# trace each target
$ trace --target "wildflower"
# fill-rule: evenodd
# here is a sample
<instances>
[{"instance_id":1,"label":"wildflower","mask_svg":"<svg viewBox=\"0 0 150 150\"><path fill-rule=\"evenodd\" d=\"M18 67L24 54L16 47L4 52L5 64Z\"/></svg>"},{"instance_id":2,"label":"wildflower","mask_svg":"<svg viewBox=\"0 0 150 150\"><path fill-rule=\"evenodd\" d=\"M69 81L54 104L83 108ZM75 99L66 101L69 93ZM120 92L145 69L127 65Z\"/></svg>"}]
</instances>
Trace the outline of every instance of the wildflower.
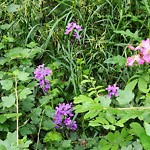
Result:
<instances>
[{"instance_id":1,"label":"wildflower","mask_svg":"<svg viewBox=\"0 0 150 150\"><path fill-rule=\"evenodd\" d=\"M50 85L49 81L45 79L46 76L50 76L52 72L52 70L50 70L50 69L46 67L44 69L44 64L40 65L39 65L34 72L35 75L35 79L39 80L39 84L40 88L44 88L43 89L46 93L50 87Z\"/></svg>"},{"instance_id":2,"label":"wildflower","mask_svg":"<svg viewBox=\"0 0 150 150\"><path fill-rule=\"evenodd\" d=\"M114 85L110 86L112 85L107 85L109 86L105 89L108 91L108 95L107 96L111 98L114 94L115 97L119 96L118 95L119 86L118 88L115 83Z\"/></svg>"},{"instance_id":3,"label":"wildflower","mask_svg":"<svg viewBox=\"0 0 150 150\"><path fill-rule=\"evenodd\" d=\"M142 55L143 53L143 59L148 63L150 63L150 39L148 38L147 40L143 40L141 43L142 46L141 50Z\"/></svg>"},{"instance_id":4,"label":"wildflower","mask_svg":"<svg viewBox=\"0 0 150 150\"><path fill-rule=\"evenodd\" d=\"M69 129L74 130L78 129L77 128L77 126L76 121L72 121L71 118L72 117L74 116L72 112L73 110L73 108L72 103L68 104L62 103L63 104L59 104L58 108L57 106L56 109L54 118L55 128L59 128L65 126Z\"/></svg>"},{"instance_id":5,"label":"wildflower","mask_svg":"<svg viewBox=\"0 0 150 150\"><path fill-rule=\"evenodd\" d=\"M82 30L81 26L76 24L75 22L70 22L72 23L68 23L68 26L67 24L65 34L68 34L74 30L73 35L75 37L77 38L75 39L79 39L82 37L78 35L77 32L82 31Z\"/></svg>"},{"instance_id":6,"label":"wildflower","mask_svg":"<svg viewBox=\"0 0 150 150\"><path fill-rule=\"evenodd\" d=\"M128 46L131 50L136 51L136 50L140 50L139 54L138 55L134 55L130 57L127 58L127 62L126 66L131 66L133 65L135 61L139 64L144 64L144 62L150 63L150 40L149 38L145 40L142 40L140 44L136 47L133 47L133 46L129 44Z\"/></svg>"},{"instance_id":7,"label":"wildflower","mask_svg":"<svg viewBox=\"0 0 150 150\"><path fill-rule=\"evenodd\" d=\"M139 55L134 55L130 57L127 58L127 61L126 66L131 66L136 62L139 64L144 64L144 62L143 55L141 54L137 54Z\"/></svg>"}]
</instances>

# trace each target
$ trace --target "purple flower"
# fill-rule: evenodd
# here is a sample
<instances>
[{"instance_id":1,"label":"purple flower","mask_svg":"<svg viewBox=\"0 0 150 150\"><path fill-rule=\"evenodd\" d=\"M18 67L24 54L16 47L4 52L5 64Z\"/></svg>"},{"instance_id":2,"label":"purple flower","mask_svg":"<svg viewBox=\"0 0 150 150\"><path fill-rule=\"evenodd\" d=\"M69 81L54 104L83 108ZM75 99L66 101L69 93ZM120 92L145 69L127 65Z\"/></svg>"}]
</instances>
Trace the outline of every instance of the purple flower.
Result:
<instances>
[{"instance_id":1,"label":"purple flower","mask_svg":"<svg viewBox=\"0 0 150 150\"><path fill-rule=\"evenodd\" d=\"M65 34L68 34L74 30L75 32L73 34L74 37L76 37L76 39L80 39L81 35L80 37L76 32L82 31L82 30L81 26L76 24L75 22L70 22L72 23L68 23L68 26L67 24Z\"/></svg>"},{"instance_id":2,"label":"purple flower","mask_svg":"<svg viewBox=\"0 0 150 150\"><path fill-rule=\"evenodd\" d=\"M35 80L36 78L39 82L39 85L41 89L42 87L45 92L49 91L47 90L50 89L50 85L49 81L45 79L46 76L50 76L52 72L53 71L48 68L49 67L44 67L44 64L40 65L39 65L34 72L35 76Z\"/></svg>"},{"instance_id":3,"label":"purple flower","mask_svg":"<svg viewBox=\"0 0 150 150\"><path fill-rule=\"evenodd\" d=\"M71 118L72 117L74 116L72 112L73 110L73 108L72 103L68 104L62 103L63 104L59 104L58 108L57 106L56 109L54 118L55 128L59 128L65 126L69 129L74 130L78 129L77 128L77 126L76 121L72 121Z\"/></svg>"},{"instance_id":4,"label":"purple flower","mask_svg":"<svg viewBox=\"0 0 150 150\"><path fill-rule=\"evenodd\" d=\"M114 85L110 86L112 85L107 85L109 86L105 89L108 91L108 95L107 96L111 98L114 94L115 97L119 96L118 95L119 86L118 88L115 83Z\"/></svg>"}]
</instances>

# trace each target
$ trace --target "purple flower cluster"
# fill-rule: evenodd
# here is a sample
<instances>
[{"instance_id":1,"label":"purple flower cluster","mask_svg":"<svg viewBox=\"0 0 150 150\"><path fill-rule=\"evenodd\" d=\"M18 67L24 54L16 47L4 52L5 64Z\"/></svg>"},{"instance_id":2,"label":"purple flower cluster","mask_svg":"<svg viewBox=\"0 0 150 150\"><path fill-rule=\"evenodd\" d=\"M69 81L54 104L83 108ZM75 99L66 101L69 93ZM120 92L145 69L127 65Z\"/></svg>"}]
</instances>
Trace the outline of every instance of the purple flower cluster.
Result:
<instances>
[{"instance_id":1,"label":"purple flower cluster","mask_svg":"<svg viewBox=\"0 0 150 150\"><path fill-rule=\"evenodd\" d=\"M114 85L110 86L112 85L107 85L109 86L105 89L108 91L108 95L107 96L111 98L114 94L115 97L119 96L118 95L119 86L118 88L115 83Z\"/></svg>"},{"instance_id":2,"label":"purple flower cluster","mask_svg":"<svg viewBox=\"0 0 150 150\"><path fill-rule=\"evenodd\" d=\"M46 76L50 76L52 72L53 71L48 68L49 67L44 67L44 64L40 65L39 65L34 72L35 76L35 79L39 80L40 89L41 87L45 92L49 91L47 90L50 89L50 85L49 81L45 79Z\"/></svg>"},{"instance_id":3,"label":"purple flower cluster","mask_svg":"<svg viewBox=\"0 0 150 150\"><path fill-rule=\"evenodd\" d=\"M82 30L81 26L76 24L77 23L72 22L70 23L68 23L67 27L66 25L66 29L65 34L68 34L74 30L76 31L73 33L73 36L76 37L76 39L80 39L82 37L76 32L78 31L82 31Z\"/></svg>"},{"instance_id":4,"label":"purple flower cluster","mask_svg":"<svg viewBox=\"0 0 150 150\"><path fill-rule=\"evenodd\" d=\"M66 126L68 129L75 130L77 129L77 126L76 121L72 121L71 118L72 117L74 116L72 112L73 110L73 108L72 103L68 104L62 103L61 105L60 103L58 107L56 107L56 110L54 118L54 122L56 126L54 127L56 128L63 127L61 126Z\"/></svg>"}]
</instances>

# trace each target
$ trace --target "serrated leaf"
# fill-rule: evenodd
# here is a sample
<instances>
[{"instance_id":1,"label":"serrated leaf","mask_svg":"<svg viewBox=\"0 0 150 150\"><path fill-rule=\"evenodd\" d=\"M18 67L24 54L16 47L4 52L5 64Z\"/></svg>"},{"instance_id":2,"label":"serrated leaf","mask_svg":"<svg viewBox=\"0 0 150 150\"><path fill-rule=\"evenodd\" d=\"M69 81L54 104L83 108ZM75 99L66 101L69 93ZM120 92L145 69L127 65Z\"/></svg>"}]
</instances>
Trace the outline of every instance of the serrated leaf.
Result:
<instances>
[{"instance_id":1,"label":"serrated leaf","mask_svg":"<svg viewBox=\"0 0 150 150\"><path fill-rule=\"evenodd\" d=\"M53 121L49 119L50 120L47 120L43 121L42 125L42 129L46 130L50 130L54 128L55 126L54 122Z\"/></svg>"},{"instance_id":2,"label":"serrated leaf","mask_svg":"<svg viewBox=\"0 0 150 150\"><path fill-rule=\"evenodd\" d=\"M2 106L5 107L9 108L15 104L15 96L11 95L7 96L2 97Z\"/></svg>"},{"instance_id":3,"label":"serrated leaf","mask_svg":"<svg viewBox=\"0 0 150 150\"><path fill-rule=\"evenodd\" d=\"M24 81L25 81L29 79L28 75L29 77L29 73L23 71L19 71L19 74L17 76L19 80Z\"/></svg>"},{"instance_id":4,"label":"serrated leaf","mask_svg":"<svg viewBox=\"0 0 150 150\"><path fill-rule=\"evenodd\" d=\"M27 95L31 94L32 93L30 89L28 88L24 88L20 93L19 95L20 99L26 99Z\"/></svg>"},{"instance_id":5,"label":"serrated leaf","mask_svg":"<svg viewBox=\"0 0 150 150\"><path fill-rule=\"evenodd\" d=\"M133 100L134 96L134 93L132 91L120 90L118 92L119 97L118 95L117 100L118 101L120 105L128 104L129 102Z\"/></svg>"},{"instance_id":6,"label":"serrated leaf","mask_svg":"<svg viewBox=\"0 0 150 150\"><path fill-rule=\"evenodd\" d=\"M0 81L1 85L2 85L2 89L9 90L11 89L13 85L13 81L8 79Z\"/></svg>"},{"instance_id":7,"label":"serrated leaf","mask_svg":"<svg viewBox=\"0 0 150 150\"><path fill-rule=\"evenodd\" d=\"M48 132L45 137L44 140L44 142L57 141L61 141L62 139L62 137L60 133L56 132Z\"/></svg>"},{"instance_id":8,"label":"serrated leaf","mask_svg":"<svg viewBox=\"0 0 150 150\"><path fill-rule=\"evenodd\" d=\"M29 127L25 126L21 127L19 130L21 135L24 136L32 134L32 132Z\"/></svg>"},{"instance_id":9,"label":"serrated leaf","mask_svg":"<svg viewBox=\"0 0 150 150\"><path fill-rule=\"evenodd\" d=\"M62 144L62 147L65 148L69 148L71 145L71 140L64 140Z\"/></svg>"}]
</instances>

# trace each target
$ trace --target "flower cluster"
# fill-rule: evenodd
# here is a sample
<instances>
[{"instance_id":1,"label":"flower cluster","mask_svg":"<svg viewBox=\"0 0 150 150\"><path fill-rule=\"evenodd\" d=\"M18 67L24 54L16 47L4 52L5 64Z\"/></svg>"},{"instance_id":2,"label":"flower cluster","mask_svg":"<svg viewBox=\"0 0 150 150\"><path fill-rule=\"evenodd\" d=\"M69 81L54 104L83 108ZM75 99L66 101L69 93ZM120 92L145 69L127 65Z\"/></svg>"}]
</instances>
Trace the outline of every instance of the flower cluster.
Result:
<instances>
[{"instance_id":1,"label":"flower cluster","mask_svg":"<svg viewBox=\"0 0 150 150\"><path fill-rule=\"evenodd\" d=\"M82 31L82 30L81 26L76 24L75 22L70 22L72 23L68 23L68 26L67 24L65 34L68 34L74 30L75 30L73 34L74 37L76 37L76 39L80 39L81 37L78 33L77 31Z\"/></svg>"},{"instance_id":2,"label":"flower cluster","mask_svg":"<svg viewBox=\"0 0 150 150\"><path fill-rule=\"evenodd\" d=\"M132 56L127 58L127 61L126 66L133 66L136 61L138 64L144 64L146 61L146 63L150 63L150 40L149 38L145 40L142 40L142 41L139 46L135 47L131 46L133 45L128 45L129 48L134 51L139 50L140 50L139 54L135 55Z\"/></svg>"},{"instance_id":3,"label":"flower cluster","mask_svg":"<svg viewBox=\"0 0 150 150\"><path fill-rule=\"evenodd\" d=\"M119 86L118 88L115 83L114 85L110 86L112 85L107 85L109 86L105 89L108 91L108 95L107 96L111 98L114 94L115 97L119 96L118 95Z\"/></svg>"},{"instance_id":4,"label":"flower cluster","mask_svg":"<svg viewBox=\"0 0 150 150\"><path fill-rule=\"evenodd\" d=\"M73 110L73 108L72 103L68 104L62 103L61 105L60 103L58 107L56 107L56 110L54 118L54 122L56 126L54 127L57 128L65 126L69 129L74 130L78 129L77 128L77 126L76 121L72 121L71 118L72 117L74 116L72 112Z\"/></svg>"},{"instance_id":5,"label":"flower cluster","mask_svg":"<svg viewBox=\"0 0 150 150\"><path fill-rule=\"evenodd\" d=\"M46 76L50 76L52 72L53 71L48 68L49 67L44 67L44 64L40 65L39 65L34 72L35 76L35 79L39 80L40 89L41 87L45 92L49 91L47 90L50 89L50 85L49 81L45 79Z\"/></svg>"}]
</instances>

